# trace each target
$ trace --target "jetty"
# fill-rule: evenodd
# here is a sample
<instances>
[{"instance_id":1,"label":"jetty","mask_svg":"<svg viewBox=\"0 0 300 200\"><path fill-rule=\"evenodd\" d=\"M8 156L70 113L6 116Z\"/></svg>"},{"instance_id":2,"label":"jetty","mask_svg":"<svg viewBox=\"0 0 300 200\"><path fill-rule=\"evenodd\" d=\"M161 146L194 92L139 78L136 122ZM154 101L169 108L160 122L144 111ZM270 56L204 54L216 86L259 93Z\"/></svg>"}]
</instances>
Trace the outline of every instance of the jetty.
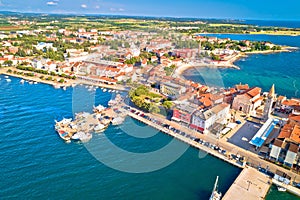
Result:
<instances>
[{"instance_id":1,"label":"jetty","mask_svg":"<svg viewBox=\"0 0 300 200\"><path fill-rule=\"evenodd\" d=\"M245 167L234 182L226 193L222 199L225 200L239 199L240 200L257 200L261 199L261 200L265 199L266 196L271 186L271 179L266 175L253 168L249 167Z\"/></svg>"}]
</instances>

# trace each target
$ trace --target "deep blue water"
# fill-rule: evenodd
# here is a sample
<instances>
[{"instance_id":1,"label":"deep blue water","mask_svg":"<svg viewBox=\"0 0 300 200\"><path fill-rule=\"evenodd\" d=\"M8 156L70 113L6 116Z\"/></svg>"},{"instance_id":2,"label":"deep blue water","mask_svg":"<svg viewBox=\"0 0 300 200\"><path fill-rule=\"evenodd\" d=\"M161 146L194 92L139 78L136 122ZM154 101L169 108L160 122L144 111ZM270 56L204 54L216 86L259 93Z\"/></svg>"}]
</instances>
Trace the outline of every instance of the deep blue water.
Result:
<instances>
[{"instance_id":1,"label":"deep blue water","mask_svg":"<svg viewBox=\"0 0 300 200\"><path fill-rule=\"evenodd\" d=\"M275 84L275 89L278 94L285 95L289 97L300 97L300 50L295 50L297 51L269 54L259 54L251 55L236 62L235 65L239 66L242 70L228 69L220 69L200 68L187 70L184 75L187 79L191 79L195 81L221 87L230 87L240 83L247 83L251 86L260 86L264 91L268 91L273 83ZM296 47L300 47L300 36L281 36L259 35L228 34L207 34L212 36L216 36L220 38L230 38L234 40L245 40L270 41L276 44L285 45Z\"/></svg>"},{"instance_id":2,"label":"deep blue water","mask_svg":"<svg viewBox=\"0 0 300 200\"><path fill-rule=\"evenodd\" d=\"M260 26L271 26L278 27L295 28L300 28L300 21L292 21L278 20L246 20L241 22L244 24L248 24Z\"/></svg>"},{"instance_id":3,"label":"deep blue water","mask_svg":"<svg viewBox=\"0 0 300 200\"><path fill-rule=\"evenodd\" d=\"M42 84L32 85L27 83L23 85L19 83L20 79L13 78L9 84L0 74L0 132L1 136L0 143L0 199L130 199L208 199L212 189L216 176L220 176L219 181L219 188L224 194L241 170L211 156L207 156L201 159L197 156L200 151L190 148L177 160L169 166L154 172L138 174L122 172L109 168L92 156L84 144L77 143L67 144L60 139L54 129L54 120L64 117L72 117L72 111L80 107L84 110L91 110L90 99L94 95L83 86L74 89L70 88L65 91L61 89L55 89L51 86ZM142 153L159 149L172 142L172 138L151 128L147 127L141 131L136 127L145 127L138 122L127 118L123 126L110 126L103 134L94 134L88 145L95 147L100 147L105 158L109 158L117 165L125 159L115 152L103 142L105 137L110 139L114 144L128 151ZM96 93L95 102L106 105L112 93L104 93L98 89ZM154 136L146 139L137 138L129 136L129 132L143 136L153 132ZM131 163L138 165L144 161L144 156L136 160L132 159ZM179 148L184 143L178 142L174 144ZM159 158L163 161L168 155L163 155Z\"/></svg>"}]
</instances>

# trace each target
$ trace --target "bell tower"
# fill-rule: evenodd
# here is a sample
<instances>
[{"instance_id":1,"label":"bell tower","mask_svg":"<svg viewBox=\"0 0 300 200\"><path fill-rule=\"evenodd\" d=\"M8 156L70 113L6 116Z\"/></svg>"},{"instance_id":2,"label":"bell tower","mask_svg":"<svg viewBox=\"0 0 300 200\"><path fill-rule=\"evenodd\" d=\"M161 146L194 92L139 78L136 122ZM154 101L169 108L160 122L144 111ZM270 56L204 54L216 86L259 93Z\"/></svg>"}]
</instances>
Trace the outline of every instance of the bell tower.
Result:
<instances>
[{"instance_id":1,"label":"bell tower","mask_svg":"<svg viewBox=\"0 0 300 200\"><path fill-rule=\"evenodd\" d=\"M263 116L263 120L266 121L267 121L270 116L272 110L272 106L274 101L275 95L275 88L274 84L273 84L270 90L266 99L265 104Z\"/></svg>"}]
</instances>

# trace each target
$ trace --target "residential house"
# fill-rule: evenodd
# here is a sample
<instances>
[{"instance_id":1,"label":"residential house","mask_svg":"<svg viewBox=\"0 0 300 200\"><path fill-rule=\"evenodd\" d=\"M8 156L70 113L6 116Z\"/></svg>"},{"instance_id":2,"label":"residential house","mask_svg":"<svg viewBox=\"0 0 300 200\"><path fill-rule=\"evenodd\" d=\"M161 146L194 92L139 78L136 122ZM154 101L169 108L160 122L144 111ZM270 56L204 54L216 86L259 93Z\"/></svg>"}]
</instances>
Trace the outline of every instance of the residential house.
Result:
<instances>
[{"instance_id":1,"label":"residential house","mask_svg":"<svg viewBox=\"0 0 300 200\"><path fill-rule=\"evenodd\" d=\"M161 83L160 86L160 92L168 97L173 98L171 99L175 99L177 98L183 93L186 91L186 88L178 84L176 84L171 82L167 82L165 83Z\"/></svg>"},{"instance_id":2,"label":"residential house","mask_svg":"<svg viewBox=\"0 0 300 200\"><path fill-rule=\"evenodd\" d=\"M270 158L276 160L274 161L278 161L281 150L283 143L283 141L278 139L275 139L272 145L271 146L271 151L269 156Z\"/></svg>"},{"instance_id":3,"label":"residential house","mask_svg":"<svg viewBox=\"0 0 300 200\"><path fill-rule=\"evenodd\" d=\"M289 147L286 154L284 162L284 164L290 167L292 167L292 166L297 163L295 163L297 159L299 148L299 146L295 144L291 143L289 143Z\"/></svg>"},{"instance_id":4,"label":"residential house","mask_svg":"<svg viewBox=\"0 0 300 200\"><path fill-rule=\"evenodd\" d=\"M198 105L191 103L187 102L189 103L180 104L176 105L177 106L173 109L173 113L172 120L179 122L181 122L187 125L189 125L191 121L191 117L194 111L196 111L198 107Z\"/></svg>"}]
</instances>

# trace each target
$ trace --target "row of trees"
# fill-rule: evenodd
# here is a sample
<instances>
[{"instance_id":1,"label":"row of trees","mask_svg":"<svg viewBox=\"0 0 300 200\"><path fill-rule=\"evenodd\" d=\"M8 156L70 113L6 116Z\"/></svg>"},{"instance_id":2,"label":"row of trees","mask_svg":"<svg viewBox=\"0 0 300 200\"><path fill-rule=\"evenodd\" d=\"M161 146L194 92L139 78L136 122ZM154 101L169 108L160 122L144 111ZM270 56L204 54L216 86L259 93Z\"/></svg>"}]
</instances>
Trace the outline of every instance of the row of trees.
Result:
<instances>
[{"instance_id":1,"label":"row of trees","mask_svg":"<svg viewBox=\"0 0 300 200\"><path fill-rule=\"evenodd\" d=\"M72 76L62 73L63 74L58 74L52 71L50 72L46 70L41 69L37 69L33 67L31 67L19 65L19 66L16 67L17 69L22 70L34 72L42 74L54 76L58 76L63 78L72 79L76 79L76 76Z\"/></svg>"}]
</instances>

